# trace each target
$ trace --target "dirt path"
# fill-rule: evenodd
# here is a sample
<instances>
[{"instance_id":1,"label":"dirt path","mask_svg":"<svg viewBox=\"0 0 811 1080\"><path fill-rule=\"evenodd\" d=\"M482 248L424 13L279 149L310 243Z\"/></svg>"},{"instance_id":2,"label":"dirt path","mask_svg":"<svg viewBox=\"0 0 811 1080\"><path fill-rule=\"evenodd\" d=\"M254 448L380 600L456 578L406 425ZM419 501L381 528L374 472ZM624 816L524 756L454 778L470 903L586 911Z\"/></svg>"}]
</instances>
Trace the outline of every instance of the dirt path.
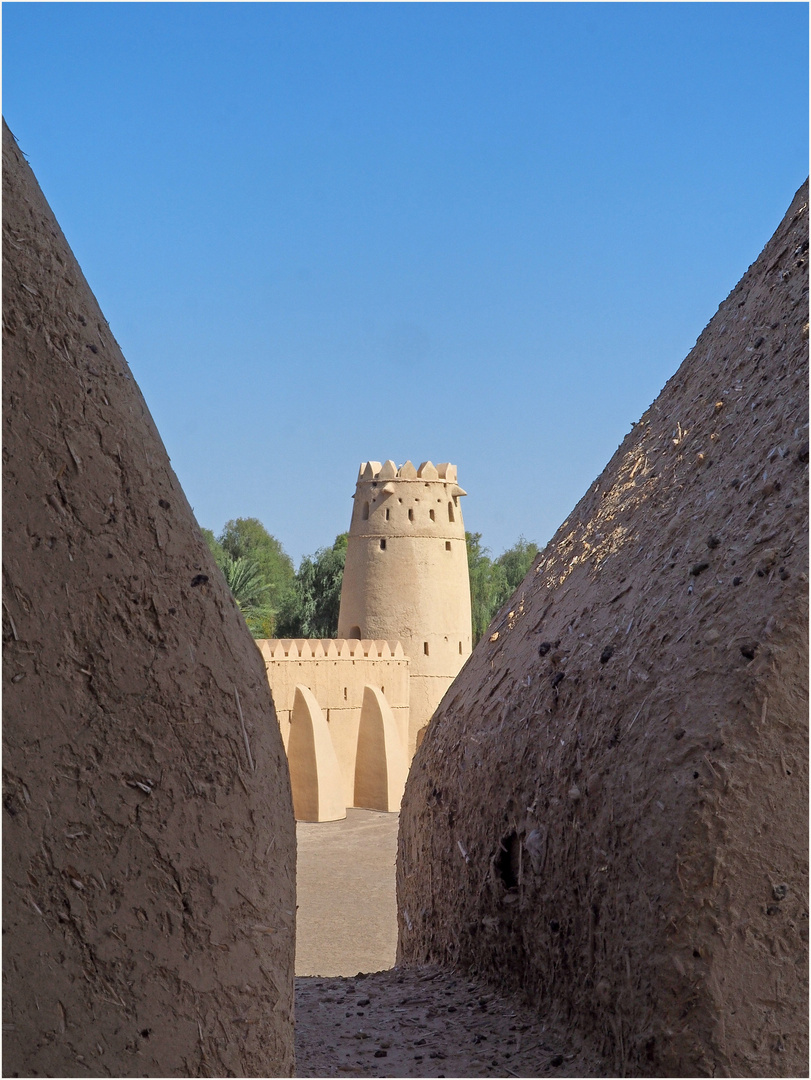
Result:
<instances>
[{"instance_id":1,"label":"dirt path","mask_svg":"<svg viewBox=\"0 0 811 1080\"><path fill-rule=\"evenodd\" d=\"M575 1048L562 1032L541 1023L536 1014L478 981L437 968L416 967L389 970L350 978L297 978L296 983L296 1039L297 1077L584 1077L601 1075L596 1063Z\"/></svg>"},{"instance_id":2,"label":"dirt path","mask_svg":"<svg viewBox=\"0 0 811 1080\"><path fill-rule=\"evenodd\" d=\"M580 1055L565 1034L542 1023L534 1012L483 984L455 972L426 967L394 968L396 941L395 863L398 815L350 809L344 821L316 824L298 823L296 995L296 1044L298 1077L581 1077L601 1075L598 1065Z\"/></svg>"}]
</instances>

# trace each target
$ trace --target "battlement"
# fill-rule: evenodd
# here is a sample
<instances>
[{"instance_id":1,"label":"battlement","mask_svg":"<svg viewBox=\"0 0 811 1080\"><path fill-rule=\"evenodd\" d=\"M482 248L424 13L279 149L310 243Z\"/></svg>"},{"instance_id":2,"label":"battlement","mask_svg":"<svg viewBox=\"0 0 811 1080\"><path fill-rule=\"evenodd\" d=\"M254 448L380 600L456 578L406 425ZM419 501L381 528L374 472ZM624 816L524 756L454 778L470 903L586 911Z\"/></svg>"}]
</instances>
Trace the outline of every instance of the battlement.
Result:
<instances>
[{"instance_id":1,"label":"battlement","mask_svg":"<svg viewBox=\"0 0 811 1080\"><path fill-rule=\"evenodd\" d=\"M388 460L384 463L373 461L362 462L359 469L358 482L366 481L383 482L397 480L405 480L438 481L455 484L457 480L457 466L449 463L441 463L435 466L431 461L424 461L417 469L410 460L405 462L398 470L393 460Z\"/></svg>"},{"instance_id":2,"label":"battlement","mask_svg":"<svg viewBox=\"0 0 811 1080\"><path fill-rule=\"evenodd\" d=\"M405 660L405 655L402 643L398 641L347 639L257 639L256 643L265 661L326 659L339 660Z\"/></svg>"}]
</instances>

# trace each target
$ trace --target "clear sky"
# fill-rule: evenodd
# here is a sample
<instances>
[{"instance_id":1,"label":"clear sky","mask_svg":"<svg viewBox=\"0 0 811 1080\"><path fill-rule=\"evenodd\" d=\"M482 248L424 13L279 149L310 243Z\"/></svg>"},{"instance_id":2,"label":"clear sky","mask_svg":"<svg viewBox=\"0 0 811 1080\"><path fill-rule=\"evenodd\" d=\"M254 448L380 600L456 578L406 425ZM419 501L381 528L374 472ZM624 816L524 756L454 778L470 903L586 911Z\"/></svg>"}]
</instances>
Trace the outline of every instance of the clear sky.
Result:
<instances>
[{"instance_id":1,"label":"clear sky","mask_svg":"<svg viewBox=\"0 0 811 1080\"><path fill-rule=\"evenodd\" d=\"M233 516L258 516L297 561L347 528L358 464L366 459L453 461L465 490L464 520L497 555L522 535L545 544L684 357L716 309L771 235L808 172L808 8L805 3L565 4L4 3L3 8L3 108L139 382L199 523L218 531Z\"/></svg>"}]
</instances>

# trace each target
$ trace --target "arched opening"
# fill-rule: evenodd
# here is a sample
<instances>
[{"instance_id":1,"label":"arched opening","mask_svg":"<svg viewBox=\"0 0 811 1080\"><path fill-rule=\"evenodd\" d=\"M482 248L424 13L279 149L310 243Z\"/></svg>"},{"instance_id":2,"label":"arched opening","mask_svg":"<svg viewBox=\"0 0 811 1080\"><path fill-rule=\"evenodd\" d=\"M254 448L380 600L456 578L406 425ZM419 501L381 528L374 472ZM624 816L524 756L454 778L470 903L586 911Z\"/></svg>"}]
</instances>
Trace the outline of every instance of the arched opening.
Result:
<instances>
[{"instance_id":1,"label":"arched opening","mask_svg":"<svg viewBox=\"0 0 811 1080\"><path fill-rule=\"evenodd\" d=\"M359 626L352 626L350 630L348 635L349 639L356 640L361 640L361 630Z\"/></svg>"},{"instance_id":2,"label":"arched opening","mask_svg":"<svg viewBox=\"0 0 811 1080\"><path fill-rule=\"evenodd\" d=\"M386 547L386 540L387 539L384 538L380 539L380 549L385 551Z\"/></svg>"}]
</instances>

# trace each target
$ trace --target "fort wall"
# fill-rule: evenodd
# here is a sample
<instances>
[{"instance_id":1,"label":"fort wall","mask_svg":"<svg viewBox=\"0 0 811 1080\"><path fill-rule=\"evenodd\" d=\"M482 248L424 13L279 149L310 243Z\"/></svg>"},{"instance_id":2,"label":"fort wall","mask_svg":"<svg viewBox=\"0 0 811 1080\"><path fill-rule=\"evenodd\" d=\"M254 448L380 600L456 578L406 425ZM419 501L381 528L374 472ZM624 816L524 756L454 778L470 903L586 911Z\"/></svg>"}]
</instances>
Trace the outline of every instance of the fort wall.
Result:
<instances>
[{"instance_id":1,"label":"fort wall","mask_svg":"<svg viewBox=\"0 0 811 1080\"><path fill-rule=\"evenodd\" d=\"M410 695L410 662L399 641L357 639L263 639L256 642L263 657L285 747L289 749L294 706L298 687L304 686L311 692L323 714L340 770L342 807L356 806L355 795L360 727L366 691L370 687L380 692L389 708L403 757L408 761L408 734ZM389 801L372 809L399 809L399 796L395 807ZM323 816L301 818L298 807L295 815L301 820L332 820ZM294 789L297 774L303 765L294 766L291 760ZM389 746L384 756L395 753Z\"/></svg>"}]
</instances>

